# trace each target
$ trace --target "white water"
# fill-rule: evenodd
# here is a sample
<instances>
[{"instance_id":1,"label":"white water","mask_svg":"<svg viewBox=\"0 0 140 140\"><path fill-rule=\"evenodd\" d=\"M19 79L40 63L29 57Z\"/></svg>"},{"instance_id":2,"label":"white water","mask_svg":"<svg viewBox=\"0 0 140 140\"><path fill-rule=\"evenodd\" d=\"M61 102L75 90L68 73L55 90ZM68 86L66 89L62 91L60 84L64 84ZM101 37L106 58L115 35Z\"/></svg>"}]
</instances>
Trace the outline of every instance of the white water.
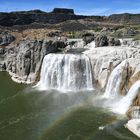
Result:
<instances>
[{"instance_id":1,"label":"white water","mask_svg":"<svg viewBox=\"0 0 140 140\"><path fill-rule=\"evenodd\" d=\"M88 48L95 48L95 41L93 41L91 42L85 46L83 47Z\"/></svg>"},{"instance_id":2,"label":"white water","mask_svg":"<svg viewBox=\"0 0 140 140\"><path fill-rule=\"evenodd\" d=\"M85 90L89 90L93 89L92 77L92 73L90 61L88 57L86 55L82 54L50 54L46 55L43 61L40 78L39 84L38 82L37 86L42 90L55 89L63 91L69 91Z\"/></svg>"},{"instance_id":3,"label":"white water","mask_svg":"<svg viewBox=\"0 0 140 140\"><path fill-rule=\"evenodd\" d=\"M130 89L125 97L124 97L118 102L114 104L112 108L113 112L115 112L121 114L125 114L127 110L128 110L132 103L134 99L137 95L140 89L140 80L136 82L135 82Z\"/></svg>"},{"instance_id":4,"label":"white water","mask_svg":"<svg viewBox=\"0 0 140 140\"><path fill-rule=\"evenodd\" d=\"M108 98L115 98L119 96L120 90L120 88L123 81L124 83L123 74L124 70L126 70L128 64L127 61L124 61L118 65L112 72L109 78L105 92L103 96L103 97Z\"/></svg>"}]
</instances>

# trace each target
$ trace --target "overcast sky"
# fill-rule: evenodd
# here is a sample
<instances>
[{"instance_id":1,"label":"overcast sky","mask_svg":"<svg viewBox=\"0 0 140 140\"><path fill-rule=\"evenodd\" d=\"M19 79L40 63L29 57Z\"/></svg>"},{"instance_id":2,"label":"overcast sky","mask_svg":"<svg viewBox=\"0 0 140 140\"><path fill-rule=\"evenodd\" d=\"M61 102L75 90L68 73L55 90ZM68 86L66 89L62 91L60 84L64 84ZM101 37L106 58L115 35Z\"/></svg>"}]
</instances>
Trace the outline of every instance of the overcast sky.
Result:
<instances>
[{"instance_id":1,"label":"overcast sky","mask_svg":"<svg viewBox=\"0 0 140 140\"><path fill-rule=\"evenodd\" d=\"M40 9L46 11L50 11L54 8L56 7L65 8L70 8L74 9L76 14L89 15L109 15L115 13L140 13L140 0L0 0L0 11L2 12L19 11L23 10Z\"/></svg>"}]
</instances>

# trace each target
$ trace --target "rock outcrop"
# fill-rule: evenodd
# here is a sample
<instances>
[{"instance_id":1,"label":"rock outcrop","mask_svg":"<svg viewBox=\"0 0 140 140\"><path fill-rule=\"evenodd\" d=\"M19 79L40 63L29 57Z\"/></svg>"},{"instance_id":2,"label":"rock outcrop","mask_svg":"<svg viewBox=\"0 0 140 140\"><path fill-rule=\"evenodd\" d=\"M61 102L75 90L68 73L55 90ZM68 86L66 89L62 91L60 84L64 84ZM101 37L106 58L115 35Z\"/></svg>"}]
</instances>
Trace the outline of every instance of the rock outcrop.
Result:
<instances>
[{"instance_id":1,"label":"rock outcrop","mask_svg":"<svg viewBox=\"0 0 140 140\"><path fill-rule=\"evenodd\" d=\"M86 43L84 44L88 44L95 40L95 38L94 34L88 33L82 35L83 41Z\"/></svg>"},{"instance_id":2,"label":"rock outcrop","mask_svg":"<svg viewBox=\"0 0 140 140\"><path fill-rule=\"evenodd\" d=\"M119 39L111 37L107 37L106 35L100 34L101 35L97 35L95 40L96 46L97 47L110 46L121 46L121 43Z\"/></svg>"},{"instance_id":3,"label":"rock outcrop","mask_svg":"<svg viewBox=\"0 0 140 140\"><path fill-rule=\"evenodd\" d=\"M13 79L14 80L21 83L32 83L36 81L38 77L43 59L46 54L56 52L61 51L61 48L63 48L66 46L64 42L60 41L52 42L54 41L40 40L24 40L15 45L15 46L13 45L2 48L0 48L0 70L5 70L9 72Z\"/></svg>"},{"instance_id":4,"label":"rock outcrop","mask_svg":"<svg viewBox=\"0 0 140 140\"><path fill-rule=\"evenodd\" d=\"M127 128L134 134L140 138L140 119L131 119L133 120L129 120L127 124L124 126Z\"/></svg>"},{"instance_id":5,"label":"rock outcrop","mask_svg":"<svg viewBox=\"0 0 140 140\"><path fill-rule=\"evenodd\" d=\"M86 24L88 21L88 26L93 27L93 26L103 24L101 23L106 23L107 26L111 24L113 25L117 25L129 23L134 24L139 24L140 22L140 14L117 14L111 15L107 17L103 16L92 16L76 15L74 14L74 10L72 9L59 8L55 8L52 12L46 12L39 10L22 11L16 12L5 13L1 12L0 15L0 26L9 27L11 27L17 25L31 25L36 24L40 25L55 24L69 20L77 20L81 19L86 21ZM96 25L95 23L96 21Z\"/></svg>"},{"instance_id":6,"label":"rock outcrop","mask_svg":"<svg viewBox=\"0 0 140 140\"><path fill-rule=\"evenodd\" d=\"M15 37L8 32L1 32L0 35L0 46L7 46L8 45L15 40Z\"/></svg>"},{"instance_id":7,"label":"rock outcrop","mask_svg":"<svg viewBox=\"0 0 140 140\"><path fill-rule=\"evenodd\" d=\"M107 36L103 35L98 35L96 38L95 43L96 41L96 47L99 47L108 46L108 40Z\"/></svg>"},{"instance_id":8,"label":"rock outcrop","mask_svg":"<svg viewBox=\"0 0 140 140\"><path fill-rule=\"evenodd\" d=\"M66 21L67 20L74 20L83 19L87 17L88 16L84 16L76 15L74 14L74 10L72 9L56 8L51 12L49 13L41 11L41 10L22 11L17 12L5 13L0 13L0 24L1 26L10 27L16 25L29 25L34 23L41 24L55 24Z\"/></svg>"},{"instance_id":9,"label":"rock outcrop","mask_svg":"<svg viewBox=\"0 0 140 140\"><path fill-rule=\"evenodd\" d=\"M84 53L90 58L92 66L93 71L94 81L99 89L104 90L106 90L105 89L109 76L114 68L122 62L122 61L127 60L128 62L128 66L127 71L125 71L124 75L127 75L128 77L129 78L124 80L130 80L125 82L126 86L122 86L125 88L126 87L130 88L130 87L136 80L140 79L140 75L139 77L138 74L140 70L140 55L139 50L138 48L120 47L98 47L100 48L95 48L85 51ZM135 56L135 60L134 58ZM124 94L123 92L122 94Z\"/></svg>"},{"instance_id":10,"label":"rock outcrop","mask_svg":"<svg viewBox=\"0 0 140 140\"><path fill-rule=\"evenodd\" d=\"M64 14L70 14L74 15L74 10L73 9L59 8L54 8L54 10L50 13L59 14L57 13Z\"/></svg>"},{"instance_id":11,"label":"rock outcrop","mask_svg":"<svg viewBox=\"0 0 140 140\"><path fill-rule=\"evenodd\" d=\"M120 40L112 37L111 36L108 40L109 47L110 46L121 46L121 44Z\"/></svg>"},{"instance_id":12,"label":"rock outcrop","mask_svg":"<svg viewBox=\"0 0 140 140\"><path fill-rule=\"evenodd\" d=\"M125 13L123 14L114 14L109 16L108 19L109 22L117 23L121 23L126 24L127 23L132 24L136 23L134 24L140 23L140 14L133 14Z\"/></svg>"}]
</instances>

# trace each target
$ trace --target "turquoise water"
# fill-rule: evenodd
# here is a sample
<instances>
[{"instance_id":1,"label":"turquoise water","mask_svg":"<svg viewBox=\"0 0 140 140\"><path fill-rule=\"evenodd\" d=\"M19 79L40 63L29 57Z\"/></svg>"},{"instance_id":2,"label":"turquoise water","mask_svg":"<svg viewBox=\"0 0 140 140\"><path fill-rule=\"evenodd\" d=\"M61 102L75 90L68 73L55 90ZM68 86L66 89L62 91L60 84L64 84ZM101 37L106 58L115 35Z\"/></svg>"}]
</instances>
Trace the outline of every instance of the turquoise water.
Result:
<instances>
[{"instance_id":1,"label":"turquoise water","mask_svg":"<svg viewBox=\"0 0 140 140\"><path fill-rule=\"evenodd\" d=\"M120 120L112 113L102 109L93 106L91 101L94 96L93 92L64 93L60 93L57 91L40 92L32 89L31 86L27 86L23 84L18 84L12 81L9 76L6 72L0 72L0 140L138 140L138 138L132 134L126 129L122 126L126 123L125 119ZM102 126L106 127L102 130L98 130Z\"/></svg>"}]
</instances>

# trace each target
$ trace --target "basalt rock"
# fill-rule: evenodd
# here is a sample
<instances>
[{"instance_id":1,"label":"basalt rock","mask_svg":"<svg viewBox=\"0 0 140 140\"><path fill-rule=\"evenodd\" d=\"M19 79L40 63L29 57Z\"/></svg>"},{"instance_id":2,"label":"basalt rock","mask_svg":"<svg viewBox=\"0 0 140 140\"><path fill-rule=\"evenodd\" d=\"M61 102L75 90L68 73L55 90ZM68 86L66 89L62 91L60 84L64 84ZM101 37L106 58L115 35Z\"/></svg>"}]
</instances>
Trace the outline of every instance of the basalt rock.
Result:
<instances>
[{"instance_id":1,"label":"basalt rock","mask_svg":"<svg viewBox=\"0 0 140 140\"><path fill-rule=\"evenodd\" d=\"M45 40L22 40L24 41L20 41L17 45L13 45L2 48L0 48L0 70L5 70L9 72L11 74L12 78L18 82L22 82L29 83L35 82L40 70L43 59L46 54L56 52L62 50L58 50L62 47L66 47L65 46L64 42L53 42Z\"/></svg>"},{"instance_id":2,"label":"basalt rock","mask_svg":"<svg viewBox=\"0 0 140 140\"><path fill-rule=\"evenodd\" d=\"M98 25L105 24L108 26L110 24L115 26L115 25L119 26L120 24L124 25L125 24L139 24L140 22L140 14L127 14L129 13L121 14L115 14L108 16L90 16L78 15L74 14L74 10L72 9L59 8L55 8L52 12L46 12L39 10L22 11L16 12L5 13L1 12L0 15L0 26L8 27L17 26L20 28L19 26L23 25L29 27L26 25L30 25L30 27L44 27L45 25L48 26L47 24L56 24L70 20L74 20L76 21L80 19L83 21L81 22L85 21L82 25L85 25L85 23L87 24L89 28L87 29L92 29ZM83 28L81 25L80 29L81 27ZM77 29L77 26L76 27Z\"/></svg>"},{"instance_id":3,"label":"basalt rock","mask_svg":"<svg viewBox=\"0 0 140 140\"><path fill-rule=\"evenodd\" d=\"M47 49L47 53L54 53L62 51L66 46L67 46L65 42L61 41L56 41L52 42L54 41L49 41L47 45L48 46Z\"/></svg>"},{"instance_id":4,"label":"basalt rock","mask_svg":"<svg viewBox=\"0 0 140 140\"><path fill-rule=\"evenodd\" d=\"M82 35L83 40L86 44L90 43L95 40L95 38L94 34L89 33L85 33L87 34Z\"/></svg>"},{"instance_id":5,"label":"basalt rock","mask_svg":"<svg viewBox=\"0 0 140 140\"><path fill-rule=\"evenodd\" d=\"M70 14L74 15L74 10L72 9L60 8L53 8L55 9L51 12L53 13L57 14L55 13L59 14L57 13L64 14Z\"/></svg>"},{"instance_id":6,"label":"basalt rock","mask_svg":"<svg viewBox=\"0 0 140 140\"><path fill-rule=\"evenodd\" d=\"M116 67L123 61L126 60L128 61L128 65L126 70L123 72L123 76L121 77L125 77L122 83L120 87L123 95L126 94L126 92L132 85L134 83L138 80L140 79L140 55L139 50L138 48L120 47L115 47L111 46L113 47L101 47L95 48L91 50L88 50L84 52L90 59L93 71L94 80L95 84L99 89L104 90L106 86L108 79L111 73L114 69ZM124 92L125 89L125 93ZM136 58L133 58L134 57Z\"/></svg>"},{"instance_id":7,"label":"basalt rock","mask_svg":"<svg viewBox=\"0 0 140 140\"><path fill-rule=\"evenodd\" d=\"M1 32L0 35L0 46L4 46L8 45L15 40L15 37L9 33L7 32Z\"/></svg>"},{"instance_id":8,"label":"basalt rock","mask_svg":"<svg viewBox=\"0 0 140 140\"><path fill-rule=\"evenodd\" d=\"M60 31L51 31L53 32L49 32L48 35L50 37L57 37L61 36L62 32Z\"/></svg>"},{"instance_id":9,"label":"basalt rock","mask_svg":"<svg viewBox=\"0 0 140 140\"><path fill-rule=\"evenodd\" d=\"M107 36L101 33L101 34L96 36L95 43L96 43L96 47L110 46L121 46L121 43L119 39L111 37L107 37Z\"/></svg>"},{"instance_id":10,"label":"basalt rock","mask_svg":"<svg viewBox=\"0 0 140 140\"><path fill-rule=\"evenodd\" d=\"M111 46L120 46L121 44L120 40L118 39L117 39L110 37L108 40L108 45Z\"/></svg>"},{"instance_id":11,"label":"basalt rock","mask_svg":"<svg viewBox=\"0 0 140 140\"><path fill-rule=\"evenodd\" d=\"M105 35L101 35L103 34L99 35L98 35L95 40L96 46L96 47L100 47L107 46L109 45L107 36Z\"/></svg>"}]
</instances>

